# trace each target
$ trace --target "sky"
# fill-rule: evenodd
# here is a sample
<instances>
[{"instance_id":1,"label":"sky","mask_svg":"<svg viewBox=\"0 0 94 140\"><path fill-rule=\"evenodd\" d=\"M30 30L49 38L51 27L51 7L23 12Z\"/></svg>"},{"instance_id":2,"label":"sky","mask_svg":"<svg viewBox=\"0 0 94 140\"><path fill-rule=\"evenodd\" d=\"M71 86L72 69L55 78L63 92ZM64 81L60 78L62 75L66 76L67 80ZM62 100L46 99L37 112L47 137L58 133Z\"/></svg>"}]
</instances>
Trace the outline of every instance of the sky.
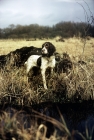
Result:
<instances>
[{"instance_id":1,"label":"sky","mask_svg":"<svg viewBox=\"0 0 94 140\"><path fill-rule=\"evenodd\" d=\"M12 24L16 25L21 24L19 25L24 25L37 24L45 26L52 26L58 23L63 21L80 22L86 22L87 20L87 14L89 18L91 13L94 15L94 0L0 0L0 28L5 28Z\"/></svg>"}]
</instances>

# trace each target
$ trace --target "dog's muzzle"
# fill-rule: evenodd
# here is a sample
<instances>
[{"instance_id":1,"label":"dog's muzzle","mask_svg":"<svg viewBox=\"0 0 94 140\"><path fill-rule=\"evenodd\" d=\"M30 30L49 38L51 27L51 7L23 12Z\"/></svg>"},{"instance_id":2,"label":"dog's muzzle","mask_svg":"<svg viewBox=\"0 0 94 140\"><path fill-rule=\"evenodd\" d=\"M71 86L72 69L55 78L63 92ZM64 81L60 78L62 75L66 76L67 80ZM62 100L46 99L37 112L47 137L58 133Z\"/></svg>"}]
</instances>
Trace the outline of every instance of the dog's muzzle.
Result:
<instances>
[{"instance_id":1,"label":"dog's muzzle","mask_svg":"<svg viewBox=\"0 0 94 140\"><path fill-rule=\"evenodd\" d=\"M42 54L47 54L48 53L47 49L44 48L41 50Z\"/></svg>"}]
</instances>

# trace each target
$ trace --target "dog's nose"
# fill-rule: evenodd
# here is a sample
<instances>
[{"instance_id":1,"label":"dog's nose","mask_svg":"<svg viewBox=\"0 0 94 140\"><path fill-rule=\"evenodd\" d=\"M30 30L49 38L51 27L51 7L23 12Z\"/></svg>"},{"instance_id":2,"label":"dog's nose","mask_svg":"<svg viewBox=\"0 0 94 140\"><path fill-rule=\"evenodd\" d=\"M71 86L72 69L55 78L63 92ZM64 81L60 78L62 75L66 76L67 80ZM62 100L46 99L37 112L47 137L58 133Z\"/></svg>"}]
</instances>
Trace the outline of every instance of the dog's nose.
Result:
<instances>
[{"instance_id":1,"label":"dog's nose","mask_svg":"<svg viewBox=\"0 0 94 140\"><path fill-rule=\"evenodd\" d=\"M45 50L43 49L41 51L43 54Z\"/></svg>"}]
</instances>

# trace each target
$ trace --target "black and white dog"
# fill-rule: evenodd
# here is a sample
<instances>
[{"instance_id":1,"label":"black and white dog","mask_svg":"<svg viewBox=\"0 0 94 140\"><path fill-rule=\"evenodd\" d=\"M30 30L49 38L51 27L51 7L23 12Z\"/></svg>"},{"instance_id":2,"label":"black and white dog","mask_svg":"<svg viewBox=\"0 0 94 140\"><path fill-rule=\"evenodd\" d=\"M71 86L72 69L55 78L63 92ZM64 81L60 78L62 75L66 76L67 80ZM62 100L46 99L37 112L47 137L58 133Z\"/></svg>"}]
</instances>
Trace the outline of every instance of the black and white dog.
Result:
<instances>
[{"instance_id":1,"label":"black and white dog","mask_svg":"<svg viewBox=\"0 0 94 140\"><path fill-rule=\"evenodd\" d=\"M51 69L51 75L53 72L53 70L55 66L55 55L54 54L56 50L54 45L53 44L49 42L45 42L42 46L41 53L41 55L31 55L25 63L27 71L27 75L29 73L30 69L32 69L34 66L39 67L40 67L43 81L44 88L47 89L46 80L45 73L47 68L50 67Z\"/></svg>"}]
</instances>

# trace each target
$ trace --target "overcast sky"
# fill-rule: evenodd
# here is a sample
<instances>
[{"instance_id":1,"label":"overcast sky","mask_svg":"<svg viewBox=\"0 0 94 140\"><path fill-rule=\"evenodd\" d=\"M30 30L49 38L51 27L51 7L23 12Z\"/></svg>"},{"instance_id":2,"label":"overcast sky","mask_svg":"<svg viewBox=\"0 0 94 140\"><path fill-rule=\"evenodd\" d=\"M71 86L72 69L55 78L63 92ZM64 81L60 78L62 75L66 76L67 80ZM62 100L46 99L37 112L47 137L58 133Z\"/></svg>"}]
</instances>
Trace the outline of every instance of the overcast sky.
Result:
<instances>
[{"instance_id":1,"label":"overcast sky","mask_svg":"<svg viewBox=\"0 0 94 140\"><path fill-rule=\"evenodd\" d=\"M85 12L86 11L89 17L90 15L90 10L94 16L94 0L0 0L0 28L4 28L9 26L11 24L17 25L18 24L24 25L35 24L51 26L62 21L74 21L78 22L82 21L86 21L85 14ZM84 8L83 10L83 6Z\"/></svg>"}]
</instances>

